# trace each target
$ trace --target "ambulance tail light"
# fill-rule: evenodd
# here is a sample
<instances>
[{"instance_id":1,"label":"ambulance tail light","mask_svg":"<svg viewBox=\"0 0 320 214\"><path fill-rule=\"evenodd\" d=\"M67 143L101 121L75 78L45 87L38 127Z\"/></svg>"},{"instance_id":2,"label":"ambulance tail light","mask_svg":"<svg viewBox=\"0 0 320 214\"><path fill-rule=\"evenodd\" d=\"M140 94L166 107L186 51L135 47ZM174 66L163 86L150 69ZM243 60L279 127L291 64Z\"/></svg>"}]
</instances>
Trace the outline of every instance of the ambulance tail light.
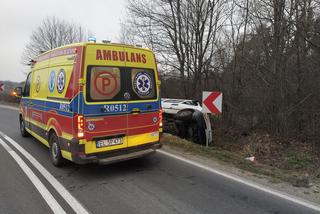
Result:
<instances>
[{"instance_id":1,"label":"ambulance tail light","mask_svg":"<svg viewBox=\"0 0 320 214\"><path fill-rule=\"evenodd\" d=\"M79 138L83 138L84 136L84 120L83 115L78 115L77 118L77 124L78 130L77 137Z\"/></svg>"},{"instance_id":2,"label":"ambulance tail light","mask_svg":"<svg viewBox=\"0 0 320 214\"><path fill-rule=\"evenodd\" d=\"M163 112L162 107L159 112L159 127L162 128L163 124L162 119L163 121Z\"/></svg>"}]
</instances>

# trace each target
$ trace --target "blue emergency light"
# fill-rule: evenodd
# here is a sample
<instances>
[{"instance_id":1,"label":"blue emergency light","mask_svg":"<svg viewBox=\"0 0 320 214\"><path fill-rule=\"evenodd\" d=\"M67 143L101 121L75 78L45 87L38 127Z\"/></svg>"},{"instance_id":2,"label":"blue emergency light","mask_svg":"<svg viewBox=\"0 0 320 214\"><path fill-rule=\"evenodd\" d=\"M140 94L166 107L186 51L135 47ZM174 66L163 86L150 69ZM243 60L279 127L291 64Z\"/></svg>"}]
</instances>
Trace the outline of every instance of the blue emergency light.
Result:
<instances>
[{"instance_id":1,"label":"blue emergency light","mask_svg":"<svg viewBox=\"0 0 320 214\"><path fill-rule=\"evenodd\" d=\"M95 44L96 41L96 37L94 36L92 36L88 38L89 43L90 42L94 42Z\"/></svg>"}]
</instances>

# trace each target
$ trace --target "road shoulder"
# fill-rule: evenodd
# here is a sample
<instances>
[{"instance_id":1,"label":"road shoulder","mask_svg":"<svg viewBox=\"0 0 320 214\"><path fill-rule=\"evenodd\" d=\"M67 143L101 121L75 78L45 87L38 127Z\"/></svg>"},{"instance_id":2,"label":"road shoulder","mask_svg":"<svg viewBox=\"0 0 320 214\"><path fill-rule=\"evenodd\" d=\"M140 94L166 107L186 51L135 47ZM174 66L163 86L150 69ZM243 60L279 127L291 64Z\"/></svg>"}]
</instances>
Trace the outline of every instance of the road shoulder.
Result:
<instances>
[{"instance_id":1,"label":"road shoulder","mask_svg":"<svg viewBox=\"0 0 320 214\"><path fill-rule=\"evenodd\" d=\"M175 144L170 144L170 142L165 142L163 147L163 151L185 158L194 162L199 163L203 165L235 176L267 187L302 199L318 204L320 203L320 195L319 191L320 187L315 184L308 188L304 187L296 187L289 183L279 180L275 180L274 177L261 174L241 169L237 167L231 163L217 158L211 157L209 158L205 156L201 155L195 151L191 151L183 147L184 146L180 147ZM247 164L255 164L249 162Z\"/></svg>"},{"instance_id":2,"label":"road shoulder","mask_svg":"<svg viewBox=\"0 0 320 214\"><path fill-rule=\"evenodd\" d=\"M3 108L17 111L19 110L18 106L14 105L12 105L0 104L0 108Z\"/></svg>"}]
</instances>

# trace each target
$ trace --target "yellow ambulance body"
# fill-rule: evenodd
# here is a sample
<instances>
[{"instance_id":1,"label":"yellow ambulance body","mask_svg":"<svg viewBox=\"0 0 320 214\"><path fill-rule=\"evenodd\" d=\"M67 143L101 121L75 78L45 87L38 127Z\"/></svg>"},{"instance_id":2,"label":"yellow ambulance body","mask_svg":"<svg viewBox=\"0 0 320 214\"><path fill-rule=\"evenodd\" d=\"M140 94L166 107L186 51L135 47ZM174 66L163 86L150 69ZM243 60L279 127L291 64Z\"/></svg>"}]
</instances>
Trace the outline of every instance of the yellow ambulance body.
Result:
<instances>
[{"instance_id":1,"label":"yellow ambulance body","mask_svg":"<svg viewBox=\"0 0 320 214\"><path fill-rule=\"evenodd\" d=\"M53 163L59 167L66 159L78 163L108 163L140 157L153 152L161 146L159 142L162 125L162 116L159 90L160 84L155 57L152 51L137 47L118 44L79 43L58 48L42 54L36 59L28 76L22 95L20 109L20 131L23 136L31 135L50 148L50 156Z\"/></svg>"}]
</instances>

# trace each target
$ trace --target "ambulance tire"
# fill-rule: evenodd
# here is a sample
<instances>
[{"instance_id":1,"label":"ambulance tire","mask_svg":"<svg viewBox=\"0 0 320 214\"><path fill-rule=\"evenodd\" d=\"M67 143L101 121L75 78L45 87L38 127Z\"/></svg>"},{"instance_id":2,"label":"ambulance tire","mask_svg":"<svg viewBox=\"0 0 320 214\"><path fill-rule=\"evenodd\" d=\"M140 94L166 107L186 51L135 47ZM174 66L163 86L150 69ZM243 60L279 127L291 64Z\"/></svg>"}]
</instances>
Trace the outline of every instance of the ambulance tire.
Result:
<instances>
[{"instance_id":1,"label":"ambulance tire","mask_svg":"<svg viewBox=\"0 0 320 214\"><path fill-rule=\"evenodd\" d=\"M20 132L22 137L28 137L31 135L26 131L25 127L25 123L24 119L20 116Z\"/></svg>"},{"instance_id":2,"label":"ambulance tire","mask_svg":"<svg viewBox=\"0 0 320 214\"><path fill-rule=\"evenodd\" d=\"M66 162L66 161L62 156L60 147L59 142L59 140L56 134L54 132L49 136L50 154L50 158L52 162L56 167L60 167L64 165Z\"/></svg>"}]
</instances>

